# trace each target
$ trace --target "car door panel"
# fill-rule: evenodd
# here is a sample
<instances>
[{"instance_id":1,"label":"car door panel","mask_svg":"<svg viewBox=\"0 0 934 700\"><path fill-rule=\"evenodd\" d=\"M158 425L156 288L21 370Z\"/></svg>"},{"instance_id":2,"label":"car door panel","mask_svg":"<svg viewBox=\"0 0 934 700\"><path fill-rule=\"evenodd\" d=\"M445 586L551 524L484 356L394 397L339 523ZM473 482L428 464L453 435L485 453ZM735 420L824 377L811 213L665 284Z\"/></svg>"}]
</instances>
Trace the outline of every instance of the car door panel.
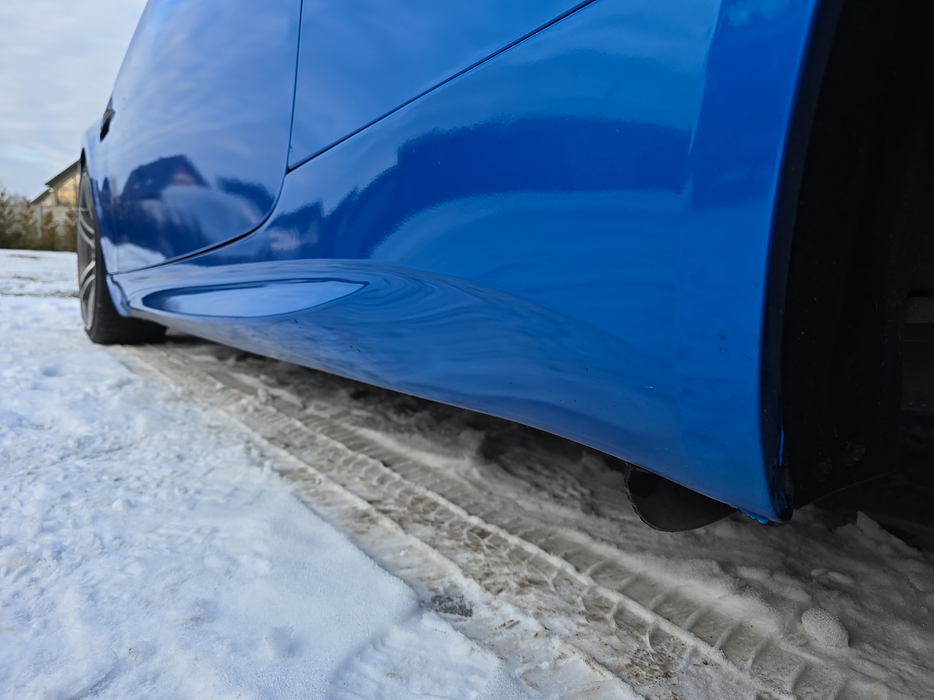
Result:
<instances>
[{"instance_id":1,"label":"car door panel","mask_svg":"<svg viewBox=\"0 0 934 700\"><path fill-rule=\"evenodd\" d=\"M763 382L764 306L775 205L791 115L815 4L786 5L773 13L748 11L734 2L622 1L593 3L396 111L289 172L275 213L259 232L228 246L161 269L117 277L124 305L135 314L242 348L529 424L577 440L762 518L783 519L786 508L779 467L781 434L774 394ZM250 295L251 305L214 303ZM305 308L293 303L300 288Z\"/></svg>"},{"instance_id":2,"label":"car door panel","mask_svg":"<svg viewBox=\"0 0 934 700\"><path fill-rule=\"evenodd\" d=\"M112 272L139 269L216 246L255 229L272 211L286 171L300 14L300 0L230 0L222 4L151 0L146 8L117 79L112 98L113 115L96 154L106 173L99 189L104 224L116 254L108 262Z\"/></svg>"},{"instance_id":3,"label":"car door panel","mask_svg":"<svg viewBox=\"0 0 934 700\"><path fill-rule=\"evenodd\" d=\"M592 0L498 0L477 0L460 3L438 2L434 0L340 0L305 0L303 7L301 48L299 58L295 114L290 161L291 168L419 95L576 8L587 4Z\"/></svg>"}]
</instances>

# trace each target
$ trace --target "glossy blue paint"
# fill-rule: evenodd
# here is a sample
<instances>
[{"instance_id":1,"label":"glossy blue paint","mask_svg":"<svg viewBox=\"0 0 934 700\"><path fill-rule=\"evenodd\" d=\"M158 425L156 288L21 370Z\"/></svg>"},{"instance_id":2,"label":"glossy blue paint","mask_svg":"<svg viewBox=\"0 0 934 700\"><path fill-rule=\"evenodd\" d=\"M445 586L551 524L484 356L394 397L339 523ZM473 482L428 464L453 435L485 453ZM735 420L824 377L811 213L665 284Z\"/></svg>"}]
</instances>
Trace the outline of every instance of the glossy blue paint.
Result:
<instances>
[{"instance_id":1,"label":"glossy blue paint","mask_svg":"<svg viewBox=\"0 0 934 700\"><path fill-rule=\"evenodd\" d=\"M116 243L116 254L107 258L111 271L125 271L152 265L222 243L253 230L271 213L286 171L300 19L301 0L229 0L222 5L205 2L183 3L173 0L149 0L116 81L112 101L115 112L105 139L100 140L100 124L88 131L87 141L96 141L94 174L101 213L102 234Z\"/></svg>"},{"instance_id":2,"label":"glossy blue paint","mask_svg":"<svg viewBox=\"0 0 934 700\"><path fill-rule=\"evenodd\" d=\"M294 166L428 90L590 0L476 0L458 3L440 3L435 0L341 0L338 10L333 0L304 0L302 14L302 40L299 58L294 124L291 143L290 166Z\"/></svg>"},{"instance_id":3,"label":"glossy blue paint","mask_svg":"<svg viewBox=\"0 0 934 700\"><path fill-rule=\"evenodd\" d=\"M759 4L742 1L598 0L407 105L289 173L272 217L256 233L205 254L114 278L122 309L208 338L411 393L518 420L595 446L762 518L780 518L783 495L777 476L780 434L777 405L763 405L761 341L772 223L788 127L816 1ZM242 313L237 304L252 293L257 301Z\"/></svg>"}]
</instances>

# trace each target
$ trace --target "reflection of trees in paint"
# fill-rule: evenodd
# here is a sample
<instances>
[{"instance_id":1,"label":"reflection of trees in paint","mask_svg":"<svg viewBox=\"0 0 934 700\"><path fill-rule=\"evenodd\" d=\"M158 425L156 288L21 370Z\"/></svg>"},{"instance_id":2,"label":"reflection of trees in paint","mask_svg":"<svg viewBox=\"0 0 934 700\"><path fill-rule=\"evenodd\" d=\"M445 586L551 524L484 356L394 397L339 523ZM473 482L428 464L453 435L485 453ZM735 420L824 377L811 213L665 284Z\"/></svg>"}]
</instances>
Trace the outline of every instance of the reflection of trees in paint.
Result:
<instances>
[{"instance_id":1,"label":"reflection of trees in paint","mask_svg":"<svg viewBox=\"0 0 934 700\"><path fill-rule=\"evenodd\" d=\"M130 173L121 195L121 200L126 201L152 199L159 199L166 187L174 186L208 187L207 183L198 170L186 156L179 155L159 159L150 163L139 166Z\"/></svg>"},{"instance_id":2,"label":"reflection of trees in paint","mask_svg":"<svg viewBox=\"0 0 934 700\"><path fill-rule=\"evenodd\" d=\"M220 178L218 181L219 189L225 192L239 197L251 203L256 210L261 213L269 212L272 208L274 203L273 195L264 187L260 185L243 181L233 178Z\"/></svg>"},{"instance_id":3,"label":"reflection of trees in paint","mask_svg":"<svg viewBox=\"0 0 934 700\"><path fill-rule=\"evenodd\" d=\"M139 166L130 173L120 195L114 202L113 215L117 234L121 239L169 258L213 245L226 240L227 235L247 230L256 224L272 207L274 199L267 189L259 185L230 178L220 178L215 189L187 156L177 155L158 159Z\"/></svg>"}]
</instances>

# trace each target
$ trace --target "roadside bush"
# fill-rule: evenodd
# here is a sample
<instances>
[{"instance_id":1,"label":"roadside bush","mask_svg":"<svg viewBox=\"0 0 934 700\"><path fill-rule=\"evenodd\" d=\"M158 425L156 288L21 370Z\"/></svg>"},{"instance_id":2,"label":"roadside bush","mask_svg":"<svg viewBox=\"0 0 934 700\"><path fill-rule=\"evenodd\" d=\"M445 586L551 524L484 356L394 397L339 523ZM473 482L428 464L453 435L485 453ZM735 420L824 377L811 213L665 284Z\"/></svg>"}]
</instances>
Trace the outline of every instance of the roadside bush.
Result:
<instances>
[{"instance_id":1,"label":"roadside bush","mask_svg":"<svg viewBox=\"0 0 934 700\"><path fill-rule=\"evenodd\" d=\"M68 209L65 220L57 223L52 212L47 210L40 217L36 207L23 197L11 194L0 184L0 248L11 249L74 251L77 211Z\"/></svg>"}]
</instances>

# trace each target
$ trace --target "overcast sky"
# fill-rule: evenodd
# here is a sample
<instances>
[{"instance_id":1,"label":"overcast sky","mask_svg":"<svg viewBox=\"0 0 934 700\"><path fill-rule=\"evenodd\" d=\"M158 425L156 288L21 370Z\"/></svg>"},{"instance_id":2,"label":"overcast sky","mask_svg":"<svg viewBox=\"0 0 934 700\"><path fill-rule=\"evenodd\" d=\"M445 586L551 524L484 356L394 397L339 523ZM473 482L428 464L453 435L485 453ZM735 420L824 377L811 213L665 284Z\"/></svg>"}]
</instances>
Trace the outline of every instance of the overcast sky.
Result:
<instances>
[{"instance_id":1,"label":"overcast sky","mask_svg":"<svg viewBox=\"0 0 934 700\"><path fill-rule=\"evenodd\" d=\"M121 62L147 0L0 0L0 182L8 191L34 198L43 192L45 182L80 156L80 137L103 113Z\"/></svg>"}]
</instances>

